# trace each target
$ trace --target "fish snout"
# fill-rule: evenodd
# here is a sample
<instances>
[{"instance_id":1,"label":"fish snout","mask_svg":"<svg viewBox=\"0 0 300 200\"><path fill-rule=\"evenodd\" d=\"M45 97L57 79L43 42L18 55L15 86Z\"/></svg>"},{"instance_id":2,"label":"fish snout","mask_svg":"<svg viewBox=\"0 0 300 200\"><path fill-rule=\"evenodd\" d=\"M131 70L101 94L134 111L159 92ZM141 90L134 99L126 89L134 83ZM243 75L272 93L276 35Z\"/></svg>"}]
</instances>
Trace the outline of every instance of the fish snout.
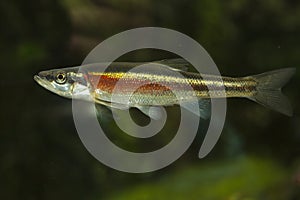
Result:
<instances>
[{"instance_id":1,"label":"fish snout","mask_svg":"<svg viewBox=\"0 0 300 200\"><path fill-rule=\"evenodd\" d=\"M48 71L42 71L40 72L36 75L35 75L34 79L42 79L46 81L46 80L50 82L54 80L53 75Z\"/></svg>"},{"instance_id":2,"label":"fish snout","mask_svg":"<svg viewBox=\"0 0 300 200\"><path fill-rule=\"evenodd\" d=\"M49 73L46 72L46 71L42 71L38 73L38 76L41 78L46 78Z\"/></svg>"},{"instance_id":3,"label":"fish snout","mask_svg":"<svg viewBox=\"0 0 300 200\"><path fill-rule=\"evenodd\" d=\"M33 76L35 77L33 77L36 82L40 85L44 87L48 86L49 84L49 80L47 78L49 77L47 77L48 75L44 72L40 72L36 75Z\"/></svg>"},{"instance_id":4,"label":"fish snout","mask_svg":"<svg viewBox=\"0 0 300 200\"><path fill-rule=\"evenodd\" d=\"M38 76L40 75L34 75L34 79L37 83L41 78Z\"/></svg>"}]
</instances>

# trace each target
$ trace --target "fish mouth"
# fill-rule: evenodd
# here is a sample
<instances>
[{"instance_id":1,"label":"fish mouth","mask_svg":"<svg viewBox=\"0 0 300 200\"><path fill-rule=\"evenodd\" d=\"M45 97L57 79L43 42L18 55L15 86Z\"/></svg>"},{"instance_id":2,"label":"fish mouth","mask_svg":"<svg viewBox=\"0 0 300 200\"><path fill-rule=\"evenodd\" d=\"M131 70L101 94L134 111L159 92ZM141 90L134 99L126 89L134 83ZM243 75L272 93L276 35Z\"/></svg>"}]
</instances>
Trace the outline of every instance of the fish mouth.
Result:
<instances>
[{"instance_id":1,"label":"fish mouth","mask_svg":"<svg viewBox=\"0 0 300 200\"><path fill-rule=\"evenodd\" d=\"M43 87L48 89L49 83L38 75L34 75L34 79L37 83Z\"/></svg>"},{"instance_id":2,"label":"fish mouth","mask_svg":"<svg viewBox=\"0 0 300 200\"><path fill-rule=\"evenodd\" d=\"M38 75L34 75L34 79L39 85L48 90L54 93L56 93L58 92L54 89L49 81L43 78Z\"/></svg>"},{"instance_id":3,"label":"fish mouth","mask_svg":"<svg viewBox=\"0 0 300 200\"><path fill-rule=\"evenodd\" d=\"M34 80L37 82L39 82L40 78L41 79L38 75L34 75Z\"/></svg>"}]
</instances>

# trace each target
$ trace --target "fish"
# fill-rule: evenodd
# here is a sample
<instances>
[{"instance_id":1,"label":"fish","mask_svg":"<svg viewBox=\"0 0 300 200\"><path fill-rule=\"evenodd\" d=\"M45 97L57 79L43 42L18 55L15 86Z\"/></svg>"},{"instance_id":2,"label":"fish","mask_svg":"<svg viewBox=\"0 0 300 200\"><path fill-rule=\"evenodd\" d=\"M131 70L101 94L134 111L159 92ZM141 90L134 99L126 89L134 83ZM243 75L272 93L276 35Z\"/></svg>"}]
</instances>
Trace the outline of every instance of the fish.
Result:
<instances>
[{"instance_id":1,"label":"fish","mask_svg":"<svg viewBox=\"0 0 300 200\"><path fill-rule=\"evenodd\" d=\"M102 63L94 63L89 65L48 70L39 72L34 78L37 83L46 89L60 96L71 99L77 99L89 101L93 101L98 104L113 108L124 110L132 107L138 109L151 118L155 119L159 119L159 109L152 109L161 106L184 105L184 108L196 114L192 100L196 98L198 100L200 111L200 116L205 119L210 116L210 98L246 98L258 103L266 107L288 116L292 116L293 112L292 107L287 98L282 94L281 89L289 80L295 72L295 68L287 68L279 69L255 75L239 77L231 77L197 73L189 71L191 64L183 59L167 59L166 60L138 63L140 62L112 62L105 71L100 71L94 70L95 66L100 68L107 65ZM155 70L137 71L129 71L140 65L145 66L156 63L164 67ZM165 73L165 69L181 75L177 77L171 73ZM129 101L124 101L124 97L128 97Z\"/></svg>"}]
</instances>

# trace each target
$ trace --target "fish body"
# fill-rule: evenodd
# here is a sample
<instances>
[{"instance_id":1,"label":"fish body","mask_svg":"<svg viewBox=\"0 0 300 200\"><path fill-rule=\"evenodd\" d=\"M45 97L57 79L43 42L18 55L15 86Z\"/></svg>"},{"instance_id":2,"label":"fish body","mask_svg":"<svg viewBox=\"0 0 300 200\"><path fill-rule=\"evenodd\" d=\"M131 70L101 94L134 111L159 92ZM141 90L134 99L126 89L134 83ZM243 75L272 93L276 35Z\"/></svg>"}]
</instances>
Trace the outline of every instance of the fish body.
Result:
<instances>
[{"instance_id":1,"label":"fish body","mask_svg":"<svg viewBox=\"0 0 300 200\"><path fill-rule=\"evenodd\" d=\"M40 85L53 92L63 97L87 100L92 100L100 104L108 106L112 106L112 102L118 108L136 107L142 110L150 106L169 106L179 104L183 102L187 104L196 98L201 102L207 102L211 98L221 98L242 97L250 99L272 109L287 115L292 115L292 109L288 101L281 93L281 89L294 73L296 69L288 68L273 71L257 75L237 78L227 77L189 72L186 69L190 64L180 59L173 59L171 60L157 61L156 63L169 65L164 68L156 68L155 70L135 71L127 71L137 66L148 63L112 63L108 69L103 72L99 72L96 70L83 70L79 71L79 67L50 70L41 72L33 78L40 84ZM200 110L202 106L207 107L207 103L200 104ZM101 63L92 65L101 68ZM177 73L166 73L167 69ZM128 102L123 100L128 98ZM83 65L81 69L86 68Z\"/></svg>"},{"instance_id":2,"label":"fish body","mask_svg":"<svg viewBox=\"0 0 300 200\"><path fill-rule=\"evenodd\" d=\"M131 105L137 104L138 105L167 105L178 104L178 100L174 93L175 92L178 94L181 101L189 101L191 97L195 97L203 99L212 98L241 97L252 97L256 92L255 88L258 82L254 79L249 77L241 78L222 77L188 72L179 72L184 76L182 77L161 75L159 74L137 73L115 72L94 73L90 72L87 77L94 91L96 96L103 100L110 101L113 92L115 96L124 96L128 95L131 96ZM134 91L134 95L132 95L132 88L135 88L135 85L143 85ZM119 88L115 90L115 86L121 79L122 82ZM190 91L190 86L194 90ZM223 93L223 89L225 89L225 94ZM213 90L208 89L213 87Z\"/></svg>"}]
</instances>

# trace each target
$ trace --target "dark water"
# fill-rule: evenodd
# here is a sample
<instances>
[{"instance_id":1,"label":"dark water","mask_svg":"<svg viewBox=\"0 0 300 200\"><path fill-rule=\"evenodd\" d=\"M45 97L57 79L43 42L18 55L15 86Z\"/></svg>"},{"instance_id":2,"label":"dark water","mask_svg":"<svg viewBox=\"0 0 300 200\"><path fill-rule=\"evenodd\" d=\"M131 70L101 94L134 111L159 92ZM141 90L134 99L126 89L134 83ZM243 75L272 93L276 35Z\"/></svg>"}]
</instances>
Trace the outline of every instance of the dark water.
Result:
<instances>
[{"instance_id":1,"label":"dark water","mask_svg":"<svg viewBox=\"0 0 300 200\"><path fill-rule=\"evenodd\" d=\"M186 1L147 1L69 0L18 1L14 0L0 3L0 25L0 54L2 70L0 83L1 87L0 192L0 199L164 199L168 198L177 199L273 199L300 199L300 130L299 83L300 5L297 1L269 0L271 1L230 0L225 2L216 0ZM284 90L294 108L294 117L287 117L244 99L229 99L225 126L220 139L211 153L201 161L197 156L205 131L205 121L199 130L195 141L186 153L177 161L168 167L156 172L141 174L130 174L116 171L105 166L92 157L80 141L73 122L71 101L52 94L43 89L33 81L33 75L42 70L80 64L88 52L100 42L116 33L129 29L144 26L159 26L174 29L188 35L200 43L209 53L216 63L223 75L242 76L284 67L297 67L297 72ZM161 147L174 137L172 129L178 125L176 108L169 108L173 117L164 131L150 140L142 141L130 138L118 130L109 117L100 120L110 131L109 137L115 144L136 152L145 152ZM140 51L123 56L123 60L138 61L164 59L169 54ZM131 114L135 116L137 124L146 124L148 119L133 110Z\"/></svg>"}]
</instances>

